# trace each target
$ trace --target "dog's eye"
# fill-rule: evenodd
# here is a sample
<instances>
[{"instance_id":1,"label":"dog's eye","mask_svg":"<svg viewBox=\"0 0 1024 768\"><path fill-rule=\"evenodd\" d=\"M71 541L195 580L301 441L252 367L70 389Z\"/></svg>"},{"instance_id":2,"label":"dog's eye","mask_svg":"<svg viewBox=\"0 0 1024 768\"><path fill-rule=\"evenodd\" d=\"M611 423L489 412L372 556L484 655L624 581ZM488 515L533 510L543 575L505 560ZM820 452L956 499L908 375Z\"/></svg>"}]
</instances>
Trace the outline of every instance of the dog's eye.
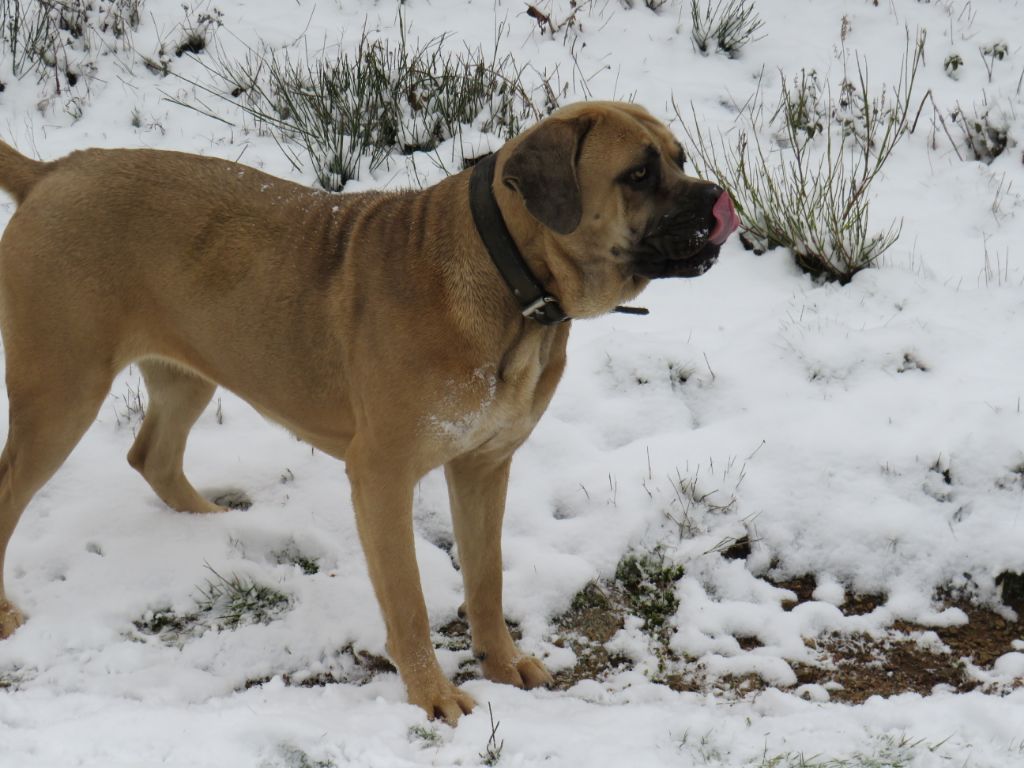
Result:
<instances>
[{"instance_id":1,"label":"dog's eye","mask_svg":"<svg viewBox=\"0 0 1024 768\"><path fill-rule=\"evenodd\" d=\"M656 162L648 162L641 165L637 166L625 172L620 179L629 186L635 189L644 189L656 182L658 174L658 167Z\"/></svg>"}]
</instances>

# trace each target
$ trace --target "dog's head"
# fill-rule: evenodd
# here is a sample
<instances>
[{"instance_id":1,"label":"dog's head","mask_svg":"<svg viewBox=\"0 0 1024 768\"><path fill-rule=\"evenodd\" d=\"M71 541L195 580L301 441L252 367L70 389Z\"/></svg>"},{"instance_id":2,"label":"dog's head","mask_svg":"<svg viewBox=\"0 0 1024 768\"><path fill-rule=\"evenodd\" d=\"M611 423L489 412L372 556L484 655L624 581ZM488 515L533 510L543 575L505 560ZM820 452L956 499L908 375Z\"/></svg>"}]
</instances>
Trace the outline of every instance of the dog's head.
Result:
<instances>
[{"instance_id":1,"label":"dog's head","mask_svg":"<svg viewBox=\"0 0 1024 768\"><path fill-rule=\"evenodd\" d=\"M530 216L546 230L548 265L562 289L581 295L563 298L563 304L575 304L587 314L604 304L631 298L652 278L697 276L708 270L716 260L722 244L740 223L727 193L713 183L685 175L683 149L667 127L639 106L623 103L591 102L563 108L514 141L501 169L501 181L520 198ZM619 283L617 295L599 299L594 293L611 293L616 279ZM574 288L571 273L574 269L582 276Z\"/></svg>"}]
</instances>

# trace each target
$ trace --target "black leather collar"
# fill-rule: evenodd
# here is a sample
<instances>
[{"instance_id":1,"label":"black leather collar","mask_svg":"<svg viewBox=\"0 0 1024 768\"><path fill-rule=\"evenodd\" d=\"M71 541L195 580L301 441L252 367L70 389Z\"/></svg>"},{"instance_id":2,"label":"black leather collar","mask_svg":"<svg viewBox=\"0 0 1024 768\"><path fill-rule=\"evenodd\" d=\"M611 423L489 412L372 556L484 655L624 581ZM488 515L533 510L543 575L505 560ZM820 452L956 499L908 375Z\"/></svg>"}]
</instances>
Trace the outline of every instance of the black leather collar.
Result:
<instances>
[{"instance_id":1,"label":"black leather collar","mask_svg":"<svg viewBox=\"0 0 1024 768\"><path fill-rule=\"evenodd\" d=\"M531 272L509 232L493 194L492 188L497 154L491 154L475 164L470 178L469 195L472 216L478 232L493 262L519 303L523 316L545 325L555 325L571 319L562 309L556 298L550 295Z\"/></svg>"}]
</instances>

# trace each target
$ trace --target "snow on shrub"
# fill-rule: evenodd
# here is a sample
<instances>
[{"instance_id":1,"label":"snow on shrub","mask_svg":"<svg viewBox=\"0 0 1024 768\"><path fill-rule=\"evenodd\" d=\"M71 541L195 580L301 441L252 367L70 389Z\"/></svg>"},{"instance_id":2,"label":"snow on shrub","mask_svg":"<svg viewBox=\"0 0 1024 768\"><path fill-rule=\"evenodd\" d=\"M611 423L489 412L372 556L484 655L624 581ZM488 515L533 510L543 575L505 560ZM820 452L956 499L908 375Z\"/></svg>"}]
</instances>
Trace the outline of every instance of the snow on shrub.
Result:
<instances>
[{"instance_id":1,"label":"snow on shrub","mask_svg":"<svg viewBox=\"0 0 1024 768\"><path fill-rule=\"evenodd\" d=\"M856 75L843 81L836 99L822 89L814 72L803 71L791 82L782 77L780 99L767 120L760 91L740 117L744 124L734 135L713 136L701 127L695 113L689 121L674 107L684 127L698 173L719 179L730 192L743 221L741 239L757 252L780 246L791 249L800 268L817 277L846 284L859 270L872 266L896 242L902 225L895 221L882 231L872 230L869 220L869 192L872 184L913 121L912 99L915 80L923 57L925 35L921 32L915 41L908 40L897 85L874 90L869 84L867 64L858 57Z\"/></svg>"}]
</instances>

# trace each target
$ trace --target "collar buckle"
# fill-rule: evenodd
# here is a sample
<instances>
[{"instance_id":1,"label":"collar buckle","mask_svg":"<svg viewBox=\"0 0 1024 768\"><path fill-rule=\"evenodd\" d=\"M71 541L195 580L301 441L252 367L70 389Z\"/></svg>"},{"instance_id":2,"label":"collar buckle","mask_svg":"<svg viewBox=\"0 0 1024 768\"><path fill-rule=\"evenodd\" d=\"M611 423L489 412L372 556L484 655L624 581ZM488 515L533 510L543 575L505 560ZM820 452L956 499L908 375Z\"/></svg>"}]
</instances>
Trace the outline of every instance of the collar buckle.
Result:
<instances>
[{"instance_id":1,"label":"collar buckle","mask_svg":"<svg viewBox=\"0 0 1024 768\"><path fill-rule=\"evenodd\" d=\"M523 308L521 314L525 317L542 323L547 325L560 323L570 319L561 309L556 298L546 294L539 297L529 305Z\"/></svg>"}]
</instances>

